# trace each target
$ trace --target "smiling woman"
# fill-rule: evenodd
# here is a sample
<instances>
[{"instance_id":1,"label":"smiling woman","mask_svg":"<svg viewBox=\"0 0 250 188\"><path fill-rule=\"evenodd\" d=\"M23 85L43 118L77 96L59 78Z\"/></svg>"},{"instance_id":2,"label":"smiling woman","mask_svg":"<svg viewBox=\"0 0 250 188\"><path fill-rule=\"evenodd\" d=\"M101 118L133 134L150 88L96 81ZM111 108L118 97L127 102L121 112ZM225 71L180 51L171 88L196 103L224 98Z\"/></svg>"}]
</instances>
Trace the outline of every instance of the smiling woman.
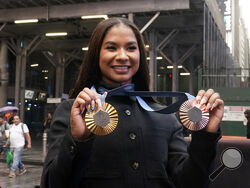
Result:
<instances>
[{"instance_id":1,"label":"smiling woman","mask_svg":"<svg viewBox=\"0 0 250 188\"><path fill-rule=\"evenodd\" d=\"M110 92L119 90L121 85L127 87L136 91L149 91L149 68L146 59L145 46L141 33L135 25L125 18L111 18L99 23L93 32L89 44L89 48L85 56L74 88L69 99L60 104L54 114L50 131L50 139L49 148L44 167L42 179L42 187L51 188L72 187L76 188L91 187L118 188L136 187L140 188L151 187L155 188L178 187L206 187L211 166L216 153L216 145L220 135L219 127L223 114L224 104L219 95L211 89L206 91L200 90L196 98L196 102L204 106L210 114L209 122L203 130L194 133L188 150L182 132L182 126L174 114L161 114L144 110L135 97L126 96L116 96L104 95ZM143 98L149 106L160 107L151 97ZM109 114L110 106L114 107Z\"/></svg>"}]
</instances>

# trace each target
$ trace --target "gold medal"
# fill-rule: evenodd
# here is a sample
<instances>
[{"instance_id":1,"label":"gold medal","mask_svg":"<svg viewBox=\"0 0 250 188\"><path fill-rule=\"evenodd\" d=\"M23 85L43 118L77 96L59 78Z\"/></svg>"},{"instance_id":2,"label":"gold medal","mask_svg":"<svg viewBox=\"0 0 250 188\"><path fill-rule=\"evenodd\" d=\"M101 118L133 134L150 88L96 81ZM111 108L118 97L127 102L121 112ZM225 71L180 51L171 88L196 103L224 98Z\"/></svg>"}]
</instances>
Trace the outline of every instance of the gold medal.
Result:
<instances>
[{"instance_id":1,"label":"gold medal","mask_svg":"<svg viewBox=\"0 0 250 188\"><path fill-rule=\"evenodd\" d=\"M179 110L179 116L180 120L184 126L190 130L195 131L197 131L203 129L207 124L209 120L209 112L205 110L207 106L203 105L197 104L193 98L192 100L188 100L184 102L181 106Z\"/></svg>"},{"instance_id":2,"label":"gold medal","mask_svg":"<svg viewBox=\"0 0 250 188\"><path fill-rule=\"evenodd\" d=\"M106 135L112 132L116 127L118 123L118 114L114 107L111 105L107 103L103 102L102 105L102 109L98 109L96 106L96 108L94 108L99 110L95 110L85 114L85 120L87 128L93 133L97 135Z\"/></svg>"}]
</instances>

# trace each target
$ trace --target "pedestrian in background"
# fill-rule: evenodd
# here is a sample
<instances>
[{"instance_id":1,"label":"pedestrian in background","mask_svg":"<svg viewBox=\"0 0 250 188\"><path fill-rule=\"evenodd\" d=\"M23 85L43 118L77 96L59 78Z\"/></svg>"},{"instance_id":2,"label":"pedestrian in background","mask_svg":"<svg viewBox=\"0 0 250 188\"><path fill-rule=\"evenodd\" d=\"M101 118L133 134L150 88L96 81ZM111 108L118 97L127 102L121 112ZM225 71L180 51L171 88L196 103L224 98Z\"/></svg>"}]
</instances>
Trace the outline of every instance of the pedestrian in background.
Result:
<instances>
[{"instance_id":1,"label":"pedestrian in background","mask_svg":"<svg viewBox=\"0 0 250 188\"><path fill-rule=\"evenodd\" d=\"M13 111L10 115L12 116L10 116L8 121L9 125L13 124L14 123L13 119L16 114L17 116L17 110L13 110Z\"/></svg>"},{"instance_id":2,"label":"pedestrian in background","mask_svg":"<svg viewBox=\"0 0 250 188\"><path fill-rule=\"evenodd\" d=\"M29 130L26 124L22 123L18 115L15 115L13 118L13 124L9 130L10 133L9 138L9 144L10 150L13 155L13 162L10 166L10 168L9 177L12 178L16 176L16 171L19 167L19 171L18 175L21 175L25 173L27 171L26 170L23 163L21 161L21 155L23 151L25 144L25 138L27 142L27 149L31 149L31 138L29 132Z\"/></svg>"},{"instance_id":3,"label":"pedestrian in background","mask_svg":"<svg viewBox=\"0 0 250 188\"><path fill-rule=\"evenodd\" d=\"M43 124L44 128L43 126L44 130L45 131L43 132L48 133L49 129L50 129L50 125L52 120L52 114L53 113L49 112L48 113Z\"/></svg>"},{"instance_id":4,"label":"pedestrian in background","mask_svg":"<svg viewBox=\"0 0 250 188\"><path fill-rule=\"evenodd\" d=\"M63 101L58 107L54 113L50 131L49 148L43 171L41 186L45 188L82 188L86 187L99 188L120 188L135 187L140 188L195 187L203 188L208 187L209 175L212 169L212 164L215 158L217 142L221 136L219 126L223 116L224 108L224 102L220 98L219 94L210 89L206 91L200 90L196 98L196 102L205 105L210 114L209 122L203 130L194 132L188 149L182 133L182 127L174 114L163 114L147 111L142 108L135 97L123 96L106 97L106 102L110 104L116 109L119 118L116 130L105 136L94 136L86 126L84 116L88 111L97 110L102 107L99 94L106 90L116 89L127 84L134 84L135 91L149 91L149 70L144 43L141 33L135 25L125 18L110 18L98 24L92 35L74 88L70 95L70 100ZM142 98L150 106L160 106L151 98ZM96 90L90 89L93 85Z\"/></svg>"},{"instance_id":5,"label":"pedestrian in background","mask_svg":"<svg viewBox=\"0 0 250 188\"><path fill-rule=\"evenodd\" d=\"M248 109L246 110L245 110L244 114L247 120L247 125L246 123L247 128L247 132L246 136L247 134L247 139L250 139L250 110Z\"/></svg>"},{"instance_id":6,"label":"pedestrian in background","mask_svg":"<svg viewBox=\"0 0 250 188\"><path fill-rule=\"evenodd\" d=\"M8 135L6 135L6 133L8 134L7 132L9 129L9 125L7 121L5 119L3 115L0 115L0 155L2 159L3 157L4 151L4 147L6 144Z\"/></svg>"}]
</instances>

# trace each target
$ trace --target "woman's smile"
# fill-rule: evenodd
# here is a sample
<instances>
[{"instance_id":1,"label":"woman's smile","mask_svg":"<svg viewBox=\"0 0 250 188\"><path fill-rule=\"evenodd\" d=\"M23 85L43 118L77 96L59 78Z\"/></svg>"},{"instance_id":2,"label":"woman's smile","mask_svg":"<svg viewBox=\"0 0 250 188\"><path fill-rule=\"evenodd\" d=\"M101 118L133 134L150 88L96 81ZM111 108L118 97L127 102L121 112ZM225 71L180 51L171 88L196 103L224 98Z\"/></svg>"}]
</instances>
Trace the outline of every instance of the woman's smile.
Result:
<instances>
[{"instance_id":1,"label":"woman's smile","mask_svg":"<svg viewBox=\"0 0 250 188\"><path fill-rule=\"evenodd\" d=\"M129 73L128 72L131 67L132 66L127 66L117 65L115 66L111 66L114 70L115 71L118 73L123 74Z\"/></svg>"}]
</instances>

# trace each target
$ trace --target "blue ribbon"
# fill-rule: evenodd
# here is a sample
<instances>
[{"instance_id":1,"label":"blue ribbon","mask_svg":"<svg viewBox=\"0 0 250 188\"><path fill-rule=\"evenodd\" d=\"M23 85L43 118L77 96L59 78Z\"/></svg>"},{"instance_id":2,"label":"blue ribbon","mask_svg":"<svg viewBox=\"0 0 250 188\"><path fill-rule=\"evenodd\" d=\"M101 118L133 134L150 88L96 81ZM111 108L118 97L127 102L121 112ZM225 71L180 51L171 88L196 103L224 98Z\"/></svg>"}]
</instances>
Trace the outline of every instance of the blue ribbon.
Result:
<instances>
[{"instance_id":1,"label":"blue ribbon","mask_svg":"<svg viewBox=\"0 0 250 188\"><path fill-rule=\"evenodd\" d=\"M107 91L107 96L105 97L118 96L135 96L137 99L139 103L142 108L148 111L153 111L159 113L168 114L173 113L178 111L182 103L186 101L187 100L196 98L188 93L180 92L174 92L162 91L158 92L142 91L134 91L134 84L128 84L116 88L111 90L107 90L106 88L100 87L98 89L98 93L102 94ZM180 99L179 100L172 104L162 109L156 110L152 109L141 97L177 97ZM95 89L93 85L91 89ZM103 95L100 97L103 98Z\"/></svg>"}]
</instances>

